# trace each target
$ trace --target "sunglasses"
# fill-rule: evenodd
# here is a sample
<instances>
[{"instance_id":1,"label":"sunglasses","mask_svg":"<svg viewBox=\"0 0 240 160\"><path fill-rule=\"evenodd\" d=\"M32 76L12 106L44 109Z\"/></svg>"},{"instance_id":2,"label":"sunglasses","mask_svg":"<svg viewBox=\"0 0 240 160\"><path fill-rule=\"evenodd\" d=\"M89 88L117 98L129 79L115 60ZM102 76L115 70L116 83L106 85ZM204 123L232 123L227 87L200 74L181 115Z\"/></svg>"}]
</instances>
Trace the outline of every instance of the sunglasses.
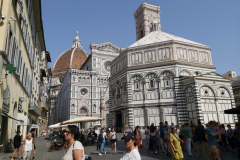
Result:
<instances>
[{"instance_id":1,"label":"sunglasses","mask_svg":"<svg viewBox=\"0 0 240 160\"><path fill-rule=\"evenodd\" d=\"M65 132L63 133L68 135L68 134L72 132L69 131L63 131Z\"/></svg>"}]
</instances>

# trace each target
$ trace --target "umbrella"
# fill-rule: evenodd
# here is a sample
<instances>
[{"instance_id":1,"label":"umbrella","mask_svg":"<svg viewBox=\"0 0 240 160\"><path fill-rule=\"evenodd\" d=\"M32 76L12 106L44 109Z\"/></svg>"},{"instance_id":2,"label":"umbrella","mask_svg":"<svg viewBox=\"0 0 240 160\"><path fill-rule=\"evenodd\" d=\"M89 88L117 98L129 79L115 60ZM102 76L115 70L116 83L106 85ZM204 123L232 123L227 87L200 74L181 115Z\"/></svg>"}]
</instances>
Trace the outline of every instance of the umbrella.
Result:
<instances>
[{"instance_id":1,"label":"umbrella","mask_svg":"<svg viewBox=\"0 0 240 160\"><path fill-rule=\"evenodd\" d=\"M238 108L227 109L229 110L224 110L224 113L227 114L240 114L240 107L236 107Z\"/></svg>"},{"instance_id":2,"label":"umbrella","mask_svg":"<svg viewBox=\"0 0 240 160\"><path fill-rule=\"evenodd\" d=\"M61 125L60 123L56 123L58 124L50 125L49 128L57 128L55 129L60 128L67 128L67 125Z\"/></svg>"},{"instance_id":3,"label":"umbrella","mask_svg":"<svg viewBox=\"0 0 240 160\"><path fill-rule=\"evenodd\" d=\"M102 121L103 119L102 118L92 117L76 117L76 118L62 122L61 124L63 125L68 124L73 124L83 122L91 122Z\"/></svg>"}]
</instances>

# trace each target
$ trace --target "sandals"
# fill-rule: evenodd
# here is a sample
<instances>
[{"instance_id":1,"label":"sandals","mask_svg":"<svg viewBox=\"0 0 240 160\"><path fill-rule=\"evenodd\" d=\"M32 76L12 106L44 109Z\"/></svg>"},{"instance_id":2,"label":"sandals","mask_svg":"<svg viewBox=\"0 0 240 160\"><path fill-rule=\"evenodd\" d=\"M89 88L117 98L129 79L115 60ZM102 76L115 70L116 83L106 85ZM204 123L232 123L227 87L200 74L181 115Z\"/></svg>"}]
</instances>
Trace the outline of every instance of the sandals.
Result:
<instances>
[{"instance_id":1,"label":"sandals","mask_svg":"<svg viewBox=\"0 0 240 160\"><path fill-rule=\"evenodd\" d=\"M117 153L116 152L112 152L112 154L116 154L117 156Z\"/></svg>"}]
</instances>

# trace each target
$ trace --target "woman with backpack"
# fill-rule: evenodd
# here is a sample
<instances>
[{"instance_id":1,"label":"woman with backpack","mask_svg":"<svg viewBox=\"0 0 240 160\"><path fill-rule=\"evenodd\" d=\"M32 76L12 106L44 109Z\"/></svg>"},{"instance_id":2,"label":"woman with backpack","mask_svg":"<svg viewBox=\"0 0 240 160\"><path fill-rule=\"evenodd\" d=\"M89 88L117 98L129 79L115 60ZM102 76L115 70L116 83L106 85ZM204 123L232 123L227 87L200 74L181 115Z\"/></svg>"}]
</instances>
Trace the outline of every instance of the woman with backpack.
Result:
<instances>
[{"instance_id":1,"label":"woman with backpack","mask_svg":"<svg viewBox=\"0 0 240 160\"><path fill-rule=\"evenodd\" d=\"M98 137L98 140L101 144L100 150L98 155L101 156L103 155L101 153L103 150L106 155L105 142L107 140L107 136L106 133L105 133L103 128L101 128L100 133Z\"/></svg>"}]
</instances>

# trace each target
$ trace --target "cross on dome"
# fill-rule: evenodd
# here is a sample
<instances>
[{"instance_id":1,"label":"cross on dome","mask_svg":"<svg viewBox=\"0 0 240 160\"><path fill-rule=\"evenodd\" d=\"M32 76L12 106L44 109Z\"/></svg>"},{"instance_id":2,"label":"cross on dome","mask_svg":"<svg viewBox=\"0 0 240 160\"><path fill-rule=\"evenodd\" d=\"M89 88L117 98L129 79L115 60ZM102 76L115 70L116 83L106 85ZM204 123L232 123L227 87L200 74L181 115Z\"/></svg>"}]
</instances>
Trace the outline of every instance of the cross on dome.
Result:
<instances>
[{"instance_id":1,"label":"cross on dome","mask_svg":"<svg viewBox=\"0 0 240 160\"><path fill-rule=\"evenodd\" d=\"M78 30L76 33L76 36L74 40L73 39L73 44L72 48L82 48L81 45L81 41L78 36Z\"/></svg>"}]
</instances>

